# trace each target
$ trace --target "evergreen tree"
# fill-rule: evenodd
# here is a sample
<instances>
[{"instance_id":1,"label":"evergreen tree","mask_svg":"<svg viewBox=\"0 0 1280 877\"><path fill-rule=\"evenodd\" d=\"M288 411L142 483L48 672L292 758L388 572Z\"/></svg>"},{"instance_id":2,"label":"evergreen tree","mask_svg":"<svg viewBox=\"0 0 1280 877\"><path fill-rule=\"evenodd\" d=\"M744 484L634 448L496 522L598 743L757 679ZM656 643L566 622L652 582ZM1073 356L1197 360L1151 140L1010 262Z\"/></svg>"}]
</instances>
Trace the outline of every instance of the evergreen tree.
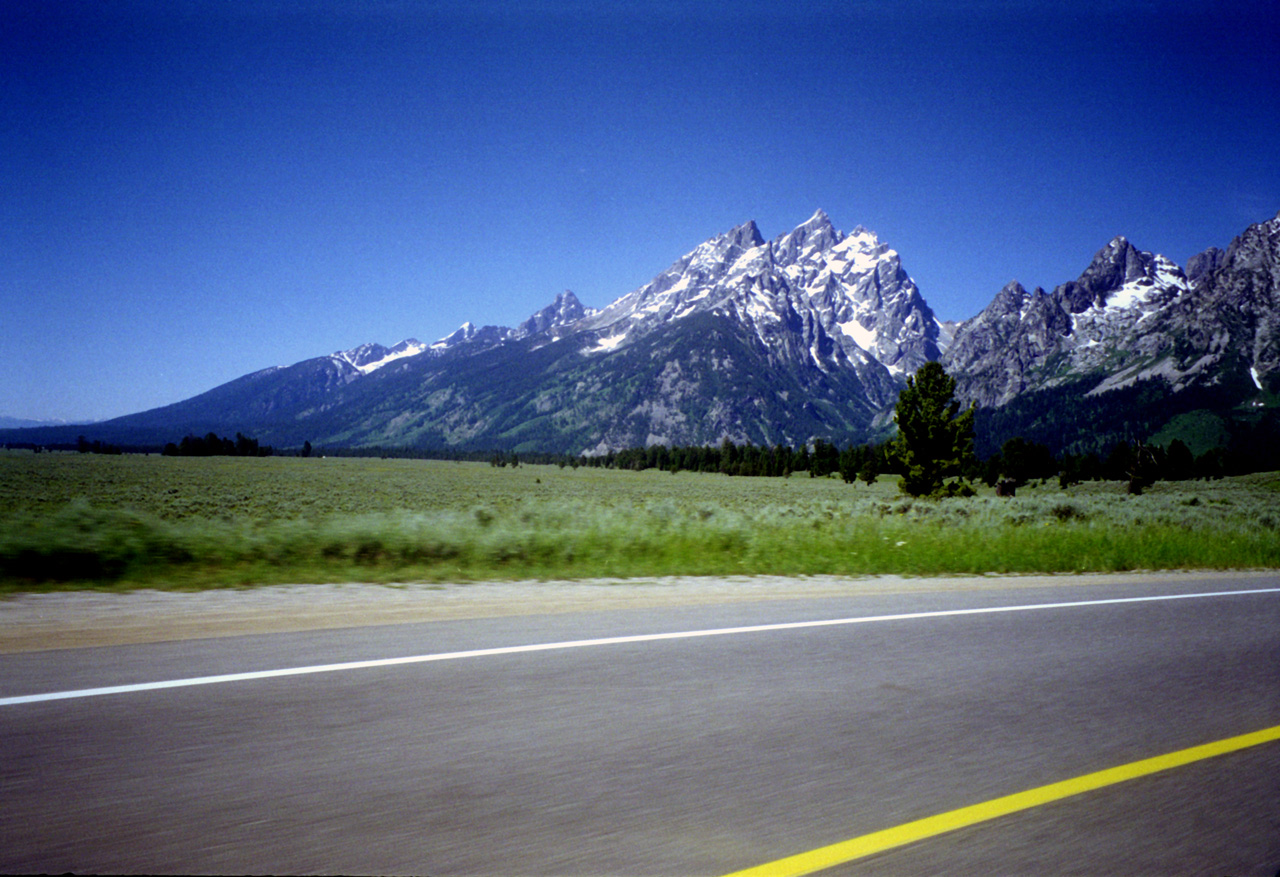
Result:
<instances>
[{"instance_id":1,"label":"evergreen tree","mask_svg":"<svg viewBox=\"0 0 1280 877\"><path fill-rule=\"evenodd\" d=\"M1036 478L1045 479L1057 474L1060 468L1049 448L1045 445L1028 441L1017 435L1005 442L998 457L999 474L1011 480L1019 487Z\"/></svg>"},{"instance_id":2,"label":"evergreen tree","mask_svg":"<svg viewBox=\"0 0 1280 877\"><path fill-rule=\"evenodd\" d=\"M1164 480L1187 480L1194 476L1194 458L1188 446L1181 439L1174 439L1170 444L1167 450L1164 471Z\"/></svg>"},{"instance_id":3,"label":"evergreen tree","mask_svg":"<svg viewBox=\"0 0 1280 877\"><path fill-rule=\"evenodd\" d=\"M810 471L811 477L824 477L840 469L840 454L836 445L827 443L821 439L815 439Z\"/></svg>"},{"instance_id":4,"label":"evergreen tree","mask_svg":"<svg viewBox=\"0 0 1280 877\"><path fill-rule=\"evenodd\" d=\"M900 489L913 496L972 495L972 489L963 479L964 472L974 461L974 430L975 404L962 411L960 403L953 399L956 383L938 362L930 362L921 367L908 381L895 406L895 417L899 433L890 446L890 457L902 474ZM944 486L944 479L952 476L957 478Z\"/></svg>"},{"instance_id":5,"label":"evergreen tree","mask_svg":"<svg viewBox=\"0 0 1280 877\"><path fill-rule=\"evenodd\" d=\"M809 471L812 463L807 445L802 445L794 453L791 466L793 471Z\"/></svg>"}]
</instances>

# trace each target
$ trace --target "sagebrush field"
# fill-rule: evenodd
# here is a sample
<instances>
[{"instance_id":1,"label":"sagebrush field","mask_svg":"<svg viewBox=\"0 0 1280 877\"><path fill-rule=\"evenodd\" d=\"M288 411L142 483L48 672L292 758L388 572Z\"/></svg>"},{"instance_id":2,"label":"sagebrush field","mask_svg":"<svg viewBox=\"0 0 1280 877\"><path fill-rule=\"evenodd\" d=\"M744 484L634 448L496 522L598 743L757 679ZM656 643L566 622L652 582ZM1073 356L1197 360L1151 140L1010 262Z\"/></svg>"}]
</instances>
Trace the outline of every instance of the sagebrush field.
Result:
<instances>
[{"instance_id":1,"label":"sagebrush field","mask_svg":"<svg viewBox=\"0 0 1280 877\"><path fill-rule=\"evenodd\" d=\"M1054 483L1023 488L1015 498L998 498L985 489L970 499L913 500L899 494L895 477L851 485L834 478L735 478L722 475L528 466L497 468L486 464L412 460L118 456L0 451L0 589L9 591L72 587L196 587L318 581L438 581L686 574L964 574L1280 567L1280 472L1211 481L1159 483L1140 496L1127 496L1122 483L1093 481L1063 491Z\"/></svg>"}]
</instances>

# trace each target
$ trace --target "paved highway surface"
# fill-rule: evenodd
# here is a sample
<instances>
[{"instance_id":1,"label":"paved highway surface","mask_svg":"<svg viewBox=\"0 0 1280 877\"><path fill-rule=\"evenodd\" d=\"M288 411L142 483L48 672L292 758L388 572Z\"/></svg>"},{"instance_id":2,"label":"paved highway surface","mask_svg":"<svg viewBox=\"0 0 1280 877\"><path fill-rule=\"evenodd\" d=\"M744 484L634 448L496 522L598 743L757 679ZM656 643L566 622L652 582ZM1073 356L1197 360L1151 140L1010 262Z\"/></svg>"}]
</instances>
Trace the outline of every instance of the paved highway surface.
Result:
<instances>
[{"instance_id":1,"label":"paved highway surface","mask_svg":"<svg viewBox=\"0 0 1280 877\"><path fill-rule=\"evenodd\" d=\"M1200 577L1183 573L1104 580L952 580L849 592L824 597L426 622L0 655L0 872L722 875L997 797L1280 724L1280 576ZM1280 868L1280 742L1270 742L1051 803L840 865L838 874L1138 874L1275 875ZM22 696L127 685L138 689L33 701ZM371 664L277 677L257 672L361 661ZM631 636L743 627L759 629L666 639ZM205 684L153 689L147 682L229 675ZM1129 602L1090 601L1206 593L1215 596ZM1075 603L1017 611L954 613L958 610ZM880 618L876 621L788 627L791 622ZM511 647L573 641L580 645L529 651ZM390 665L382 658L436 656Z\"/></svg>"}]
</instances>

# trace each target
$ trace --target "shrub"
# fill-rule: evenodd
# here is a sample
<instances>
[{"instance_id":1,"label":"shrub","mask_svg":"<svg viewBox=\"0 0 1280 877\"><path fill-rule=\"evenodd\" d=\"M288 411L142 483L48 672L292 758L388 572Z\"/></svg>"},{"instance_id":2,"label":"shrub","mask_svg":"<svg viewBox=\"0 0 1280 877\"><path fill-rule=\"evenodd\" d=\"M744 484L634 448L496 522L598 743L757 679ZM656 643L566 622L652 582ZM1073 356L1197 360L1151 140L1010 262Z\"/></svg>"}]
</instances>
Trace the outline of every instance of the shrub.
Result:
<instances>
[{"instance_id":1,"label":"shrub","mask_svg":"<svg viewBox=\"0 0 1280 877\"><path fill-rule=\"evenodd\" d=\"M1083 520L1087 518L1086 514L1073 505L1068 503L1062 503L1054 506L1051 510L1051 514L1059 521Z\"/></svg>"}]
</instances>

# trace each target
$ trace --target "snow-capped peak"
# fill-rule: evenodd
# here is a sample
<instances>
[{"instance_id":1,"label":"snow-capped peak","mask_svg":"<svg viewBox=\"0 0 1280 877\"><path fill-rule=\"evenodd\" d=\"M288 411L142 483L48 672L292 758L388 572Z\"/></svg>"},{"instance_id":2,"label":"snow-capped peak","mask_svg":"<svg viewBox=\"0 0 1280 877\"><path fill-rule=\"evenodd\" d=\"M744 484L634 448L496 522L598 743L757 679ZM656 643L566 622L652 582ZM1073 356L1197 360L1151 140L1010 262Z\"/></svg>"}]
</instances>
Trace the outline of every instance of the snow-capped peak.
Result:
<instances>
[{"instance_id":1,"label":"snow-capped peak","mask_svg":"<svg viewBox=\"0 0 1280 877\"><path fill-rule=\"evenodd\" d=\"M1099 306L1111 311L1128 309L1137 306L1163 303L1171 294L1176 296L1187 289L1187 281L1185 275L1177 265L1165 257L1157 254L1149 259L1144 271L1126 282L1106 297L1105 303Z\"/></svg>"},{"instance_id":2,"label":"snow-capped peak","mask_svg":"<svg viewBox=\"0 0 1280 877\"><path fill-rule=\"evenodd\" d=\"M459 328L452 333L438 340L431 345L431 349L439 351L458 343L473 339L478 331L472 322L468 321L462 324Z\"/></svg>"},{"instance_id":3,"label":"snow-capped peak","mask_svg":"<svg viewBox=\"0 0 1280 877\"><path fill-rule=\"evenodd\" d=\"M367 343L346 351L341 351L331 354L333 358L352 366L363 374L368 374L394 361L422 353L429 348L415 339L407 339L390 348L374 343Z\"/></svg>"},{"instance_id":4,"label":"snow-capped peak","mask_svg":"<svg viewBox=\"0 0 1280 877\"><path fill-rule=\"evenodd\" d=\"M385 356L376 361L367 363L361 367L361 371L367 374L395 361L420 354L427 350L428 346L414 339L406 339L392 347Z\"/></svg>"},{"instance_id":5,"label":"snow-capped peak","mask_svg":"<svg viewBox=\"0 0 1280 877\"><path fill-rule=\"evenodd\" d=\"M766 243L753 221L703 243L648 284L619 299L584 326L595 330L582 349L585 354L605 354L631 343L658 327L700 312L731 314L753 330L763 344L773 350L800 325L809 356L824 370L877 361L892 373L908 371L937 356L938 323L900 264L897 254L861 225L848 237L835 228L826 213L818 209L806 222Z\"/></svg>"}]
</instances>

